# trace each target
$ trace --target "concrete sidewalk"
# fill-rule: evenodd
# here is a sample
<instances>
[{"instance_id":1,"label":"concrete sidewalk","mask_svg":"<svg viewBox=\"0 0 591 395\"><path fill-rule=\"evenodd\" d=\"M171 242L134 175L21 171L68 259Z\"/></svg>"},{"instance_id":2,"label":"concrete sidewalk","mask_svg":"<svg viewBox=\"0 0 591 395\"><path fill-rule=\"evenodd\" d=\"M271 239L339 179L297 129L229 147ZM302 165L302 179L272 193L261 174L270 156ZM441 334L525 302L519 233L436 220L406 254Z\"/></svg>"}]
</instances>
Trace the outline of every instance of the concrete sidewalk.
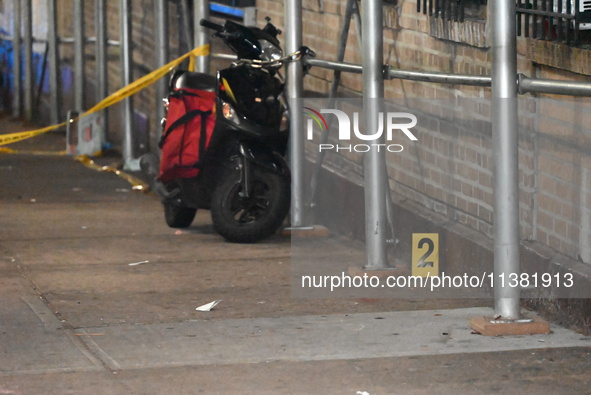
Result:
<instances>
[{"instance_id":1,"label":"concrete sidewalk","mask_svg":"<svg viewBox=\"0 0 591 395\"><path fill-rule=\"evenodd\" d=\"M113 174L93 171L65 156L0 154L0 332L0 394L196 394L317 394L545 393L591 393L591 339L554 324L550 335L490 338L471 333L468 322L471 317L491 314L492 301L471 299L438 300L378 299L294 299L290 294L291 239L279 236L255 245L228 244L212 231L208 212L200 212L191 228L179 231L166 227L160 202L155 196L132 191L128 183ZM65 147L63 135L50 133L10 148L56 150ZM210 312L195 311L198 306L219 299L223 301ZM4 132L22 130L22 125L4 120ZM103 164L115 162L117 158L96 159ZM334 237L335 245L344 242Z\"/></svg>"}]
</instances>

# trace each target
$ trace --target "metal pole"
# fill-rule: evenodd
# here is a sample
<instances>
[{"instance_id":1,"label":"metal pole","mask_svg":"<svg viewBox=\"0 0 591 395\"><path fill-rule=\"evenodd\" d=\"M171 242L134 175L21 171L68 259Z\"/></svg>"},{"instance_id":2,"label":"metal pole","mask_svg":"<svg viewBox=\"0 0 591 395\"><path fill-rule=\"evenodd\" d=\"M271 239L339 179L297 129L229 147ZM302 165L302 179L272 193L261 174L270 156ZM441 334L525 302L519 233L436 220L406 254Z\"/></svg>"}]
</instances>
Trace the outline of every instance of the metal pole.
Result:
<instances>
[{"instance_id":1,"label":"metal pole","mask_svg":"<svg viewBox=\"0 0 591 395\"><path fill-rule=\"evenodd\" d=\"M337 52L336 63L342 63L344 59L348 39L348 35L351 23L351 20L357 0L347 0L343 24L340 31ZM316 205L315 201L319 175L323 164L326 151L322 150L317 156L310 182L310 199L309 203L312 210ZM334 69L333 79L331 83L329 94L329 100L327 104L327 108L335 108L342 70L338 69ZM321 144L327 143L329 137L330 121L329 126L322 136L321 140ZM359 74L362 69L359 65Z\"/></svg>"},{"instance_id":2,"label":"metal pole","mask_svg":"<svg viewBox=\"0 0 591 395\"><path fill-rule=\"evenodd\" d=\"M414 71L391 69L388 65L388 71L386 74L386 78L391 79L404 79L408 80L429 82L449 84L456 84L478 86L491 86L491 76L485 76L469 75L453 74L436 72Z\"/></svg>"},{"instance_id":3,"label":"metal pole","mask_svg":"<svg viewBox=\"0 0 591 395\"><path fill-rule=\"evenodd\" d=\"M108 38L107 31L106 0L95 0L95 28L96 42L95 46L96 66L96 79L97 83L96 90L96 103L108 96L108 73L107 50L107 42ZM103 126L106 136L107 134L108 122L108 109L103 109Z\"/></svg>"},{"instance_id":4,"label":"metal pole","mask_svg":"<svg viewBox=\"0 0 591 395\"><path fill-rule=\"evenodd\" d=\"M56 0L48 0L48 46L49 68L50 106L50 120L51 124L58 124L59 122L61 99L61 90L59 74L59 56L57 30L57 13Z\"/></svg>"},{"instance_id":5,"label":"metal pole","mask_svg":"<svg viewBox=\"0 0 591 395\"><path fill-rule=\"evenodd\" d=\"M517 83L520 94L535 93L542 93L575 96L591 96L591 83L580 81L568 81L547 79L531 78L519 73ZM482 86L484 87L491 86L492 80L491 76L468 75L420 71L413 71L392 69L388 66L385 74L385 78L390 79L402 79L416 81L461 85ZM331 61L315 58L306 58L305 63L311 66L359 74L363 73L363 67L357 64L335 61Z\"/></svg>"},{"instance_id":6,"label":"metal pole","mask_svg":"<svg viewBox=\"0 0 591 395\"><path fill-rule=\"evenodd\" d=\"M194 34L192 30L192 26L190 26L189 15L189 11L188 0L180 0L180 10L181 14L183 31L185 40L187 45L187 50L191 50L193 47L194 38Z\"/></svg>"},{"instance_id":7,"label":"metal pole","mask_svg":"<svg viewBox=\"0 0 591 395\"><path fill-rule=\"evenodd\" d=\"M156 32L156 67L158 68L166 64L168 59L169 50L168 35L168 5L166 1L155 1L154 4ZM156 85L156 109L157 119L160 120L165 117L164 108L161 101L167 94L168 82L166 78L161 78Z\"/></svg>"},{"instance_id":8,"label":"metal pole","mask_svg":"<svg viewBox=\"0 0 591 395\"><path fill-rule=\"evenodd\" d=\"M218 59L229 60L234 61L238 59L236 55L231 54L217 53L212 53L210 56L213 58Z\"/></svg>"},{"instance_id":9,"label":"metal pole","mask_svg":"<svg viewBox=\"0 0 591 395\"><path fill-rule=\"evenodd\" d=\"M491 76L466 75L435 72L413 71L393 69L389 65L385 67L384 79L400 79L438 83L451 84L457 84L479 86L491 86ZM362 74L363 70L362 65L352 63L335 61L331 61L315 58L306 58L305 63L311 66L325 68L342 72L346 72ZM587 83L579 83L582 84L589 84Z\"/></svg>"},{"instance_id":10,"label":"metal pole","mask_svg":"<svg viewBox=\"0 0 591 395\"><path fill-rule=\"evenodd\" d=\"M85 48L84 20L84 0L75 0L73 12L74 12L74 107L77 112L82 113L85 108L84 104L85 90L84 50Z\"/></svg>"},{"instance_id":11,"label":"metal pole","mask_svg":"<svg viewBox=\"0 0 591 395\"><path fill-rule=\"evenodd\" d=\"M300 227L304 225L304 214L305 210L304 195L304 135L302 105L301 99L303 90L303 71L301 62L293 62L287 65L287 96L290 108L290 164L292 176L292 206L291 226ZM286 34L285 39L286 53L292 53L298 50L302 44L302 0L286 0L284 12Z\"/></svg>"},{"instance_id":12,"label":"metal pole","mask_svg":"<svg viewBox=\"0 0 591 395\"><path fill-rule=\"evenodd\" d=\"M380 0L364 0L362 4L362 35L364 40L362 48L363 60L363 104L366 121L366 134L375 134L379 128L380 109L384 95L383 80L383 57L382 4ZM384 150L371 150L364 155L366 246L367 269L387 268L386 241L387 217L386 213L385 188L386 175ZM373 140L377 144L383 144L383 137Z\"/></svg>"},{"instance_id":13,"label":"metal pole","mask_svg":"<svg viewBox=\"0 0 591 395\"><path fill-rule=\"evenodd\" d=\"M27 121L32 121L33 116L34 82L32 48L33 41L32 32L32 0L25 0L24 3L23 15L24 19L24 93L24 116Z\"/></svg>"},{"instance_id":14,"label":"metal pole","mask_svg":"<svg viewBox=\"0 0 591 395\"><path fill-rule=\"evenodd\" d=\"M21 32L22 27L21 20L22 13L21 4L21 0L13 0L14 13L13 28L13 88L14 86L13 95L12 115L16 118L21 117L22 107L22 86L21 79L22 75L21 70L22 59L21 54L21 45L22 47Z\"/></svg>"},{"instance_id":15,"label":"metal pole","mask_svg":"<svg viewBox=\"0 0 591 395\"><path fill-rule=\"evenodd\" d=\"M360 14L360 8L359 10L361 0L355 0L354 5L352 17L356 27L356 35L358 42L359 47L363 46L362 33L362 24Z\"/></svg>"},{"instance_id":16,"label":"metal pole","mask_svg":"<svg viewBox=\"0 0 591 395\"><path fill-rule=\"evenodd\" d=\"M531 78L526 77L523 75L519 75L519 93L543 93L567 95L578 96L591 96L591 83L579 81L566 81Z\"/></svg>"},{"instance_id":17,"label":"metal pole","mask_svg":"<svg viewBox=\"0 0 591 395\"><path fill-rule=\"evenodd\" d=\"M256 26L256 22L257 8L255 7L244 7L244 12L243 21L245 26Z\"/></svg>"},{"instance_id":18,"label":"metal pole","mask_svg":"<svg viewBox=\"0 0 591 395\"><path fill-rule=\"evenodd\" d=\"M500 275L507 279L511 273L520 274L519 251L519 215L518 156L517 89L517 66L516 47L515 0L498 0L488 3L491 8L492 56L492 132L494 163L494 270L495 280L500 280ZM494 286L495 302L495 315L509 320L518 319L520 315L520 287Z\"/></svg>"},{"instance_id":19,"label":"metal pole","mask_svg":"<svg viewBox=\"0 0 591 395\"><path fill-rule=\"evenodd\" d=\"M306 57L304 60L306 64L311 66L325 68L333 70L337 70L341 72L348 72L358 74L362 74L363 70L362 65L345 62L330 61L316 58L310 58Z\"/></svg>"},{"instance_id":20,"label":"metal pole","mask_svg":"<svg viewBox=\"0 0 591 395\"><path fill-rule=\"evenodd\" d=\"M132 20L131 0L120 0L120 29L122 85L127 87L132 81L133 75L131 51L131 18ZM123 128L124 133L123 142L123 159L127 168L133 167L130 162L134 159L133 116L133 105L132 98L128 97L122 101L122 106Z\"/></svg>"},{"instance_id":21,"label":"metal pole","mask_svg":"<svg viewBox=\"0 0 591 395\"><path fill-rule=\"evenodd\" d=\"M200 20L209 18L209 0L195 0L194 7L194 36L195 48L210 43L210 33L204 27L199 25ZM200 56L196 58L196 71L204 73L209 73L210 65L210 55L205 56Z\"/></svg>"}]
</instances>

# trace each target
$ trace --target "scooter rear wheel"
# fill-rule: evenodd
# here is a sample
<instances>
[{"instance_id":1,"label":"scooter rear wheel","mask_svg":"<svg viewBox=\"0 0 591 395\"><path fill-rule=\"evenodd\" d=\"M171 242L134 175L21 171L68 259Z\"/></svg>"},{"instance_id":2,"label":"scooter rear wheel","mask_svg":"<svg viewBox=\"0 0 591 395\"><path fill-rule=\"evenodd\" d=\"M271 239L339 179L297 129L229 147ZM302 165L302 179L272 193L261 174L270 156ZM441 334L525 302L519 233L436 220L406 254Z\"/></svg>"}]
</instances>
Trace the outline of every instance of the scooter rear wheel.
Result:
<instances>
[{"instance_id":1,"label":"scooter rear wheel","mask_svg":"<svg viewBox=\"0 0 591 395\"><path fill-rule=\"evenodd\" d=\"M271 172L256 166L252 167L250 180L251 188L248 199L242 196L242 186L240 180L240 174L236 171L226 175L215 190L212 197L211 212L214 229L228 241L239 243L252 243L260 241L272 235L281 225L289 210L291 197L290 178L277 173Z\"/></svg>"},{"instance_id":2,"label":"scooter rear wheel","mask_svg":"<svg viewBox=\"0 0 591 395\"><path fill-rule=\"evenodd\" d=\"M165 219L168 226L174 228L185 228L189 227L192 223L195 217L197 210L192 208L179 206L174 204L170 202L163 202L164 208Z\"/></svg>"}]
</instances>

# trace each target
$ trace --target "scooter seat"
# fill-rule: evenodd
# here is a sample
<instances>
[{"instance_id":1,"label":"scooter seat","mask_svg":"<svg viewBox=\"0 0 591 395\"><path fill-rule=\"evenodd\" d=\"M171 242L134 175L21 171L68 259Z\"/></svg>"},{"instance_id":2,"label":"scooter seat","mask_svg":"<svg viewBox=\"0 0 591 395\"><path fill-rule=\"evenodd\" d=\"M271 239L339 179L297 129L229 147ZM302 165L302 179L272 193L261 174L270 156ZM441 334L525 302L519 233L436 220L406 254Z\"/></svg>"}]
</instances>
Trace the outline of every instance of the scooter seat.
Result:
<instances>
[{"instance_id":1,"label":"scooter seat","mask_svg":"<svg viewBox=\"0 0 591 395\"><path fill-rule=\"evenodd\" d=\"M175 89L183 89L188 88L209 91L215 91L216 83L216 77L208 74L196 72L192 72L181 70L175 72L172 78L172 82L171 86Z\"/></svg>"}]
</instances>

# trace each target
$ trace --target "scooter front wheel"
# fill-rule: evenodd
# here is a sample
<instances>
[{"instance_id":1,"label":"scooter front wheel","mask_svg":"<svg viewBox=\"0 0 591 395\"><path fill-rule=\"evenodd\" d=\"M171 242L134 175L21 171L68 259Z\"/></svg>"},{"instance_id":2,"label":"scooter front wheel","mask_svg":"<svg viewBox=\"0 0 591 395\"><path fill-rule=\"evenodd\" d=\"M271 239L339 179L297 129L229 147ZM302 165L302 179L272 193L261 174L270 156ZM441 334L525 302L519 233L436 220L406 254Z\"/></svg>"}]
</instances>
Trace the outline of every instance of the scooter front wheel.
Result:
<instances>
[{"instance_id":1,"label":"scooter front wheel","mask_svg":"<svg viewBox=\"0 0 591 395\"><path fill-rule=\"evenodd\" d=\"M289 210L291 197L290 178L253 165L250 178L250 190L246 198L242 192L242 186L239 172L234 171L224 177L215 190L212 197L211 212L214 229L228 241L239 243L252 243L260 241L272 235L281 225Z\"/></svg>"},{"instance_id":2,"label":"scooter front wheel","mask_svg":"<svg viewBox=\"0 0 591 395\"><path fill-rule=\"evenodd\" d=\"M168 226L174 228L185 228L189 227L192 223L195 217L197 210L192 208L179 206L174 204L170 202L165 201L163 202L164 208L165 219Z\"/></svg>"}]
</instances>

